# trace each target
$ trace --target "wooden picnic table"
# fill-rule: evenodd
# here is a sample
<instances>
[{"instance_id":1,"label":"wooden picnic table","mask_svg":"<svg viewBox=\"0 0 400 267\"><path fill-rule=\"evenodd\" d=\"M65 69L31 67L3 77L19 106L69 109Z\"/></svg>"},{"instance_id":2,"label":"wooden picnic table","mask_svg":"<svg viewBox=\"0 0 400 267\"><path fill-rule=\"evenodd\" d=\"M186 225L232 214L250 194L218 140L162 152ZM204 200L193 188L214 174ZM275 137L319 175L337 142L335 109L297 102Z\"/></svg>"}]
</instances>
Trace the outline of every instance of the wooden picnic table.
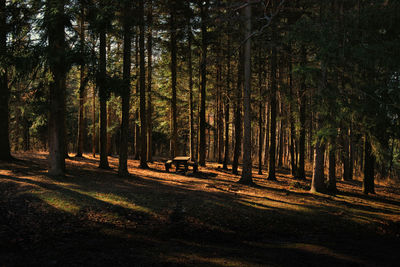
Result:
<instances>
[{"instance_id":1,"label":"wooden picnic table","mask_svg":"<svg viewBox=\"0 0 400 267\"><path fill-rule=\"evenodd\" d=\"M180 166L184 166L184 169L186 173L188 170L188 166L192 166L193 168L193 172L197 172L198 167L197 162L193 161L190 161L190 157L184 156L178 156L180 157L176 157L171 160L168 160L165 164L166 171L168 172L172 165L176 166L175 167L176 172L179 170Z\"/></svg>"}]
</instances>

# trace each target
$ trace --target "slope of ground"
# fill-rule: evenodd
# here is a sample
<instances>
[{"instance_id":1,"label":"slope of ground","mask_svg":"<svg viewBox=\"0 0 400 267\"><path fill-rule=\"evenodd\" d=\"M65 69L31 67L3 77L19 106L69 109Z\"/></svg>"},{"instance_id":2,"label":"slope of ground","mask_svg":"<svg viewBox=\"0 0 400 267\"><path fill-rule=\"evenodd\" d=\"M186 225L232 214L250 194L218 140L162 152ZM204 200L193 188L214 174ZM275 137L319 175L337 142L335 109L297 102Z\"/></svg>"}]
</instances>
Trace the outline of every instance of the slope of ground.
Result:
<instances>
[{"instance_id":1,"label":"slope of ground","mask_svg":"<svg viewBox=\"0 0 400 267\"><path fill-rule=\"evenodd\" d=\"M71 158L67 160L68 175L62 178L48 177L46 154L40 153L15 154L19 160L11 163L0 162L0 266L31 265L48 265L65 266L88 265L94 266L109 265L124 266L141 265L172 266L189 265L224 266L396 266L399 261L400 195L398 188L378 185L374 196L363 196L360 182L338 182L339 193L335 195L309 194L310 180L302 181L294 180L284 173L278 173L278 182L266 181L265 176L254 174L256 188L237 184L238 177L222 170L215 164L211 164L196 174L166 173L162 162L151 163L149 170L140 170L137 161L129 160L130 177L120 178L116 173L118 159L110 157L111 170L98 170L98 160L86 154L84 159Z\"/></svg>"}]
</instances>

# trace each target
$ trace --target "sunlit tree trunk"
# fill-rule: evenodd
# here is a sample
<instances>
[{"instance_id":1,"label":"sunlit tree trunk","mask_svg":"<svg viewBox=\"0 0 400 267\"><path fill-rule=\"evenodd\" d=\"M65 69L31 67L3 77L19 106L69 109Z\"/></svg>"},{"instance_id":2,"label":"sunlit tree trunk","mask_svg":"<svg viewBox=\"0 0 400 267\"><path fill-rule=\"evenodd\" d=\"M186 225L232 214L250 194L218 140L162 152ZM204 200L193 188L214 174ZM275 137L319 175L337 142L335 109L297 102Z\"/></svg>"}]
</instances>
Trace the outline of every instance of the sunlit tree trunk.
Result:
<instances>
[{"instance_id":1,"label":"sunlit tree trunk","mask_svg":"<svg viewBox=\"0 0 400 267\"><path fill-rule=\"evenodd\" d=\"M194 117L193 90L193 76L192 55L192 37L191 26L188 35L188 60L189 82L189 119L190 127L189 132L190 130L189 137L189 152L191 160L196 160L195 146L194 139ZM190 18L189 20L189 26L190 24Z\"/></svg>"},{"instance_id":2,"label":"sunlit tree trunk","mask_svg":"<svg viewBox=\"0 0 400 267\"><path fill-rule=\"evenodd\" d=\"M93 126L92 131L92 153L93 157L96 157L96 92L95 87L93 87L92 102L92 122Z\"/></svg>"},{"instance_id":3,"label":"sunlit tree trunk","mask_svg":"<svg viewBox=\"0 0 400 267\"><path fill-rule=\"evenodd\" d=\"M263 56L262 58L261 47L259 50L259 63L258 76L259 96L259 108L258 113L259 119L258 124L259 122L258 145L258 174L262 175L262 169L263 163L262 159L263 153L263 143L264 139L263 132L263 116L264 111L262 102L263 94L262 87L263 81L262 77L263 73L263 69L264 67L262 61L263 63Z\"/></svg>"},{"instance_id":4,"label":"sunlit tree trunk","mask_svg":"<svg viewBox=\"0 0 400 267\"><path fill-rule=\"evenodd\" d=\"M147 137L147 161L152 163L153 150L152 139L153 123L152 116L153 112L152 99L152 56L152 45L153 33L152 35L153 27L153 5L152 0L148 0L147 24L148 28L147 45L147 54L148 58L147 65L148 69L147 82L147 88L148 93L147 100L147 121L148 125L147 130L148 130Z\"/></svg>"},{"instance_id":5,"label":"sunlit tree trunk","mask_svg":"<svg viewBox=\"0 0 400 267\"><path fill-rule=\"evenodd\" d=\"M271 74L270 72L271 78L270 77L271 84L270 107L270 135L269 158L269 166L268 180L276 180L275 170L276 160L276 115L277 109L276 105L277 99L276 101L277 85L277 50L276 45L273 45L271 51ZM274 22L271 27L272 33L272 39L275 43L277 40L276 26Z\"/></svg>"},{"instance_id":6,"label":"sunlit tree trunk","mask_svg":"<svg viewBox=\"0 0 400 267\"><path fill-rule=\"evenodd\" d=\"M207 45L208 41L207 30L207 16L209 1L207 0L200 4L201 14L201 75L201 88L200 97L201 95L200 104L200 130L199 135L200 133L199 142L199 166L205 166L206 152L206 138L205 134L206 120L206 96L207 62Z\"/></svg>"},{"instance_id":7,"label":"sunlit tree trunk","mask_svg":"<svg viewBox=\"0 0 400 267\"><path fill-rule=\"evenodd\" d=\"M100 38L99 51L100 55L99 62L99 78L98 82L100 102L100 163L99 168L108 169L109 167L107 151L107 100L108 96L106 84L106 32L104 26L100 30Z\"/></svg>"},{"instance_id":8,"label":"sunlit tree trunk","mask_svg":"<svg viewBox=\"0 0 400 267\"><path fill-rule=\"evenodd\" d=\"M303 74L300 82L299 97L300 107L299 111L300 121L300 125L299 148L299 157L297 170L295 178L300 179L306 179L305 172L305 143L306 131L305 126L306 128L306 89L305 78ZM306 63L307 57L306 53L306 49L303 45L300 50L301 56L301 64L303 68Z\"/></svg>"},{"instance_id":9,"label":"sunlit tree trunk","mask_svg":"<svg viewBox=\"0 0 400 267\"><path fill-rule=\"evenodd\" d=\"M132 15L131 8L132 2L126 1L124 5L122 13L123 27L123 90L121 95L122 101L122 116L121 131L119 151L119 163L118 174L121 176L125 176L129 173L127 164L128 156L128 139L129 121L130 99L130 94L131 86L130 88L131 76L131 43L132 39L131 32L131 19Z\"/></svg>"},{"instance_id":10,"label":"sunlit tree trunk","mask_svg":"<svg viewBox=\"0 0 400 267\"><path fill-rule=\"evenodd\" d=\"M176 6L172 3L176 3L173 0L170 5L170 43L171 61L170 65L171 71L171 93L172 97L171 101L170 124L171 129L170 152L170 156L173 158L177 156L177 102L176 104L177 98L177 93L176 89L177 81L177 51L176 28Z\"/></svg>"},{"instance_id":11,"label":"sunlit tree trunk","mask_svg":"<svg viewBox=\"0 0 400 267\"><path fill-rule=\"evenodd\" d=\"M64 8L64 0L48 0L46 4L46 16L54 22L47 25L48 39L49 48L50 70L53 80L50 85L50 105L49 128L49 174L58 176L65 174L65 103L66 77L66 54L65 49L66 47L64 25L65 27Z\"/></svg>"},{"instance_id":12,"label":"sunlit tree trunk","mask_svg":"<svg viewBox=\"0 0 400 267\"><path fill-rule=\"evenodd\" d=\"M80 65L80 76L79 99L79 106L78 125L77 148L77 152L76 157L82 157L84 146L85 121L84 112L84 106L86 99L86 92L85 87L86 89L85 68L85 64L83 59ZM80 27L80 31L79 33L81 45L81 54L83 55L84 51L85 35L85 29L84 25L85 19L85 8L83 2L80 2L81 8L79 21Z\"/></svg>"},{"instance_id":13,"label":"sunlit tree trunk","mask_svg":"<svg viewBox=\"0 0 400 267\"><path fill-rule=\"evenodd\" d=\"M234 156L233 154L232 173L234 174L238 174L239 157L241 153L242 139L242 113L241 115L242 92L243 80L242 82L243 72L243 55L242 50L240 50L238 58L237 81L237 85L234 106L234 121L235 133Z\"/></svg>"},{"instance_id":14,"label":"sunlit tree trunk","mask_svg":"<svg viewBox=\"0 0 400 267\"><path fill-rule=\"evenodd\" d=\"M140 58L140 117L141 127L140 131L141 135L141 139L142 141L140 147L140 168L144 169L148 168L147 161L147 144L146 139L147 129L147 125L146 118L147 120L146 111L146 94L145 79L146 75L145 71L145 53L144 34L145 30L144 19L144 0L139 0L140 24L140 36L139 40Z\"/></svg>"},{"instance_id":15,"label":"sunlit tree trunk","mask_svg":"<svg viewBox=\"0 0 400 267\"><path fill-rule=\"evenodd\" d=\"M223 169L226 170L228 169L229 159L230 155L229 154L230 149L229 136L229 131L230 109L230 97L229 95L231 83L230 78L231 80L231 67L230 65L231 61L231 57L230 52L231 54L230 43L230 38L228 34L227 49L227 69L226 80L225 101L225 108L224 112L225 118L225 129L224 152Z\"/></svg>"},{"instance_id":16,"label":"sunlit tree trunk","mask_svg":"<svg viewBox=\"0 0 400 267\"><path fill-rule=\"evenodd\" d=\"M9 101L10 93L8 85L8 78L6 66L2 64L0 67L0 160L11 160L12 158L10 151L9 130ZM7 39L6 18L6 0L0 0L0 57L5 57L7 52L7 44L6 37Z\"/></svg>"},{"instance_id":17,"label":"sunlit tree trunk","mask_svg":"<svg viewBox=\"0 0 400 267\"><path fill-rule=\"evenodd\" d=\"M244 98L243 102L244 110L244 130L243 151L244 149L243 158L243 169L241 178L239 182L245 184L253 184L252 175L252 158L251 151L252 153L251 130L251 40L249 37L251 34L251 18L252 14L251 9L250 0L248 0L247 5L244 10L245 16L245 35L246 41L244 45Z\"/></svg>"}]
</instances>

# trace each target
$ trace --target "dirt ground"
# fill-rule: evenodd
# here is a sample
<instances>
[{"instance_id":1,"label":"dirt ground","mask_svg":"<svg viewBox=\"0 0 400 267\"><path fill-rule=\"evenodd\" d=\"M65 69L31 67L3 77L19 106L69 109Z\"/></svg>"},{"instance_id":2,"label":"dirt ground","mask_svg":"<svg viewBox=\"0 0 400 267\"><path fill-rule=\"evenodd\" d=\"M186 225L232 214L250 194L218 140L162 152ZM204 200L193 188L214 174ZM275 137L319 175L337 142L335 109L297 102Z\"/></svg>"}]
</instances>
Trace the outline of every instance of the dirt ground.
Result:
<instances>
[{"instance_id":1,"label":"dirt ground","mask_svg":"<svg viewBox=\"0 0 400 267\"><path fill-rule=\"evenodd\" d=\"M236 183L239 177L221 169L218 164L210 163L196 174L166 173L162 162L153 162L148 170L140 170L138 161L129 160L130 177L120 178L117 174L118 158L109 157L111 170L98 170L98 159L87 155L83 158L72 158L67 160L68 175L62 178L47 176L47 154L34 152L15 154L17 161L9 163L0 161L0 266L104 266L183 266L187 265L214 266L397 266L400 259L400 190L397 186L377 185L376 194L367 196L362 194L360 181L338 182L339 193L335 195L309 194L310 178L305 181L294 180L283 170L277 174L278 182L267 181L265 175L254 174L256 186L247 186Z\"/></svg>"}]
</instances>

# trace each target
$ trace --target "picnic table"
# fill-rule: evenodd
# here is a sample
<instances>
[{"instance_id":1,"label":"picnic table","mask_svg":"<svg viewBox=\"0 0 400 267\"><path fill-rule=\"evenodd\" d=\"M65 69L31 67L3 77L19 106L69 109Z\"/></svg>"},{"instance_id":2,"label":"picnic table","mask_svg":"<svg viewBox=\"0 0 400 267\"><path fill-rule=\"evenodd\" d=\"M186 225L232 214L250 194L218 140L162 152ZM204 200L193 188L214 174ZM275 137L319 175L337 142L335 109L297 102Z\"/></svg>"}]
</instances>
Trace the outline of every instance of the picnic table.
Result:
<instances>
[{"instance_id":1,"label":"picnic table","mask_svg":"<svg viewBox=\"0 0 400 267\"><path fill-rule=\"evenodd\" d=\"M171 160L168 160L165 164L166 171L169 172L169 170L172 166L173 165L175 166L175 170L177 173L182 165L184 167L184 171L187 172L188 170L188 166L192 166L193 168L193 172L197 172L198 168L197 162L193 161L190 161L190 157L184 156L179 156L181 157L176 157Z\"/></svg>"}]
</instances>

